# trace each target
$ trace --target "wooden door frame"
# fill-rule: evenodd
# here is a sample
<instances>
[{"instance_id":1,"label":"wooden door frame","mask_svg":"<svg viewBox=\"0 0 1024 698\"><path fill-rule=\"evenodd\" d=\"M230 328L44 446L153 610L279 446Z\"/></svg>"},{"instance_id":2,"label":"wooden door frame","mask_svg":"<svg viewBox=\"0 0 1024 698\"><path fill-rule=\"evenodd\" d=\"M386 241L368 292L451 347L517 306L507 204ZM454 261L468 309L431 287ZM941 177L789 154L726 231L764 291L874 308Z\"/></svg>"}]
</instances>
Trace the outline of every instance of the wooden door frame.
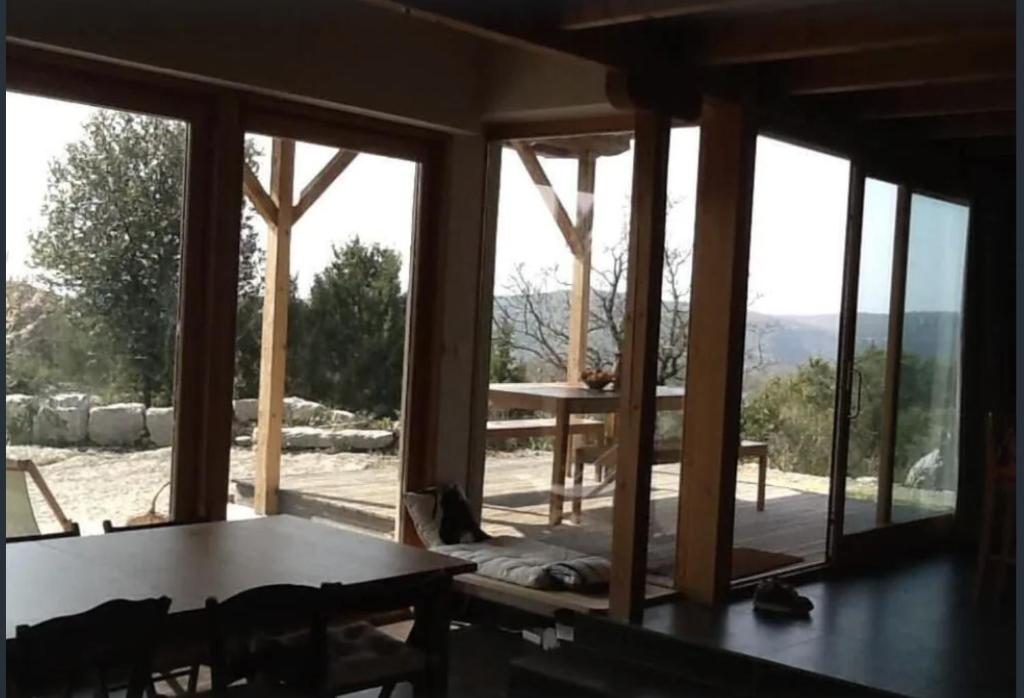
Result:
<instances>
[{"instance_id":1,"label":"wooden door frame","mask_svg":"<svg viewBox=\"0 0 1024 698\"><path fill-rule=\"evenodd\" d=\"M401 400L401 423L399 441L399 493L396 503L396 533L398 538L409 541L410 524L401 502L401 494L433 484L433 455L436 451L437 411L439 384L438 369L441 350L441 306L437 297L443 251L441 243L441 212L447 154L447 137L425 129L397 125L295 102L287 102L258 95L245 95L242 101L242 133L253 133L410 161L417 166L408 299L406 305L406 320Z\"/></svg>"},{"instance_id":2,"label":"wooden door frame","mask_svg":"<svg viewBox=\"0 0 1024 698\"><path fill-rule=\"evenodd\" d=\"M848 470L848 450L852 396L853 362L855 351L857 308L859 289L864 194L866 179L862 166L857 161L851 161L849 182L846 238L844 245L844 267L837 355L837 373L829 495L828 522L826 533L826 564L830 563L836 556L839 541L842 537L845 513L846 474Z\"/></svg>"},{"instance_id":3,"label":"wooden door frame","mask_svg":"<svg viewBox=\"0 0 1024 698\"><path fill-rule=\"evenodd\" d=\"M959 496L956 510L905 522L891 522L895 462L894 453L898 426L897 407L899 393L913 195L917 194L970 208L970 202L956 195L939 195L902 184L894 184L898 187L894 225L892 267L890 273L889 329L886 350L886 371L883 398L882 458L880 464L876 526L865 531L846 534L844 520L849 428L847 416L850 408L858 296L860 273L865 180L889 181L862 170L858 163L851 163L851 187L854 181L853 169L858 170L859 192L851 191L850 204L859 203L860 212L849 211L844 275L843 308L841 316L836 405L831 475L827 562L838 567L851 567L884 558L895 558L917 551L941 549L951 541L956 519L959 515ZM964 444L961 438L958 456L961 466L965 459ZM961 340L960 362L962 366L964 345ZM958 429L963 432L963 413Z\"/></svg>"}]
</instances>

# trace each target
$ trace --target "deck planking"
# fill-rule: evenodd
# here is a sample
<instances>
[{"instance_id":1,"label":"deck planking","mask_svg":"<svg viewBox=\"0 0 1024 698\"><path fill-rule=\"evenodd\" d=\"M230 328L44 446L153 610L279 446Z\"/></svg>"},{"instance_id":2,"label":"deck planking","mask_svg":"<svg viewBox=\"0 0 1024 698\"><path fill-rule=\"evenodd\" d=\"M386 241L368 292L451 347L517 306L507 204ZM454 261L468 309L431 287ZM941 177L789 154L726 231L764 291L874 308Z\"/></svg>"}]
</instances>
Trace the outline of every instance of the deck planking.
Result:
<instances>
[{"instance_id":1,"label":"deck planking","mask_svg":"<svg viewBox=\"0 0 1024 698\"><path fill-rule=\"evenodd\" d=\"M522 536L602 556L610 556L614 487L584 500L583 515L579 525L569 522L570 502L566 502L566 520L558 527L548 524L550 453L541 452L489 453L484 487L482 526L489 534ZM737 483L734 546L795 556L805 563L824 562L828 506L827 478L804 478L818 492L796 489L792 474L768 469L765 512L756 511L756 465L742 465ZM397 460L395 466L335 472L289 473L286 465L282 472L281 512L328 520L387 536L393 534L398 498ZM679 480L679 464L655 466L652 478L651 532L649 540L649 569L654 575L673 575ZM876 508L873 502L852 499L847 502L847 523L869 529ZM243 502L251 498L252 480L242 478L235 480L237 495ZM584 492L596 485L591 469L586 470Z\"/></svg>"}]
</instances>

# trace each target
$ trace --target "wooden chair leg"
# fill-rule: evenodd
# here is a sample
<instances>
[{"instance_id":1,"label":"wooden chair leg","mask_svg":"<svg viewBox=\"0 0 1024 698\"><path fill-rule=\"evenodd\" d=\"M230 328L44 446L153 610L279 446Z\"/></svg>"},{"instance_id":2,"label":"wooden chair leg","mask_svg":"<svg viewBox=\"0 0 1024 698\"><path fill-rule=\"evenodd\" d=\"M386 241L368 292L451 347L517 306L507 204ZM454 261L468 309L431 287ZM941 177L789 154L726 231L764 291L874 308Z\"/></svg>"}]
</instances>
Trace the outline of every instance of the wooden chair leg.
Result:
<instances>
[{"instance_id":1,"label":"wooden chair leg","mask_svg":"<svg viewBox=\"0 0 1024 698\"><path fill-rule=\"evenodd\" d=\"M198 682L200 666L199 664L195 664L190 669L188 677L187 687L188 695L191 696L195 696L198 688Z\"/></svg>"},{"instance_id":2,"label":"wooden chair leg","mask_svg":"<svg viewBox=\"0 0 1024 698\"><path fill-rule=\"evenodd\" d=\"M767 456L761 455L758 459L758 473L757 496L757 503L756 505L757 511L764 511L765 505L765 498L767 467Z\"/></svg>"},{"instance_id":3,"label":"wooden chair leg","mask_svg":"<svg viewBox=\"0 0 1024 698\"><path fill-rule=\"evenodd\" d=\"M571 519L573 523L578 524L581 522L582 505L582 490L584 478L584 463L581 459L576 459L573 464L573 479L572 510Z\"/></svg>"}]
</instances>

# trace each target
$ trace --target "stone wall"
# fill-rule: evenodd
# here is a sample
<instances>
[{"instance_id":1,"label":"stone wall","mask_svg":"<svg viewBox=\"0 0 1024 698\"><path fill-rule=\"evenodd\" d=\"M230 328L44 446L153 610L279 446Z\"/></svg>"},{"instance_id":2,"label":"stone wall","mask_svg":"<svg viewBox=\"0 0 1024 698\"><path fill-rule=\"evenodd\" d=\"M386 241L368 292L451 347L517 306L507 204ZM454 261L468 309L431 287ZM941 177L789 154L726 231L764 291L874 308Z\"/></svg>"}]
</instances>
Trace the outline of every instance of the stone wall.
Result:
<instances>
[{"instance_id":1,"label":"stone wall","mask_svg":"<svg viewBox=\"0 0 1024 698\"><path fill-rule=\"evenodd\" d=\"M123 448L157 448L170 446L173 438L174 407L146 407L140 403L104 404L99 397L82 393L63 393L50 396L6 395L6 438L8 443L18 445L75 446L92 446ZM360 428L356 415L298 397L287 397L285 401L284 449L346 451L388 450L395 445L396 435L392 430ZM258 408L256 399L234 400L236 444L248 446L255 442Z\"/></svg>"}]
</instances>

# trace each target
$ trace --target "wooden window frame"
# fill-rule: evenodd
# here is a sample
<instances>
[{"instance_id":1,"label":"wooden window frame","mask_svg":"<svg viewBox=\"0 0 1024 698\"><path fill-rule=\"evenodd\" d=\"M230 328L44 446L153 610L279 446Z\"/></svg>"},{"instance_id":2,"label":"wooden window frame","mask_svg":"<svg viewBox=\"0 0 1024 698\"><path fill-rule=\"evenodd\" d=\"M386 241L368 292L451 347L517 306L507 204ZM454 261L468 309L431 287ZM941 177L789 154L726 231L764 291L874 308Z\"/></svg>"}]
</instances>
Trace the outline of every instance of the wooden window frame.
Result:
<instances>
[{"instance_id":1,"label":"wooden window frame","mask_svg":"<svg viewBox=\"0 0 1024 698\"><path fill-rule=\"evenodd\" d=\"M175 119L189 125L186 187L182 217L182 247L175 368L174 405L189 407L176 414L172 456L171 517L180 521L209 521L226 519L231 435L239 242L242 210L243 145L245 132L266 133L413 161L418 163L412 269L407 316L403 386L401 491L430 484L436 436L441 307L435 298L440 276L441 208L448 137L442 133L293 100L270 96L8 39L7 50L7 91Z\"/></svg>"}]
</instances>

